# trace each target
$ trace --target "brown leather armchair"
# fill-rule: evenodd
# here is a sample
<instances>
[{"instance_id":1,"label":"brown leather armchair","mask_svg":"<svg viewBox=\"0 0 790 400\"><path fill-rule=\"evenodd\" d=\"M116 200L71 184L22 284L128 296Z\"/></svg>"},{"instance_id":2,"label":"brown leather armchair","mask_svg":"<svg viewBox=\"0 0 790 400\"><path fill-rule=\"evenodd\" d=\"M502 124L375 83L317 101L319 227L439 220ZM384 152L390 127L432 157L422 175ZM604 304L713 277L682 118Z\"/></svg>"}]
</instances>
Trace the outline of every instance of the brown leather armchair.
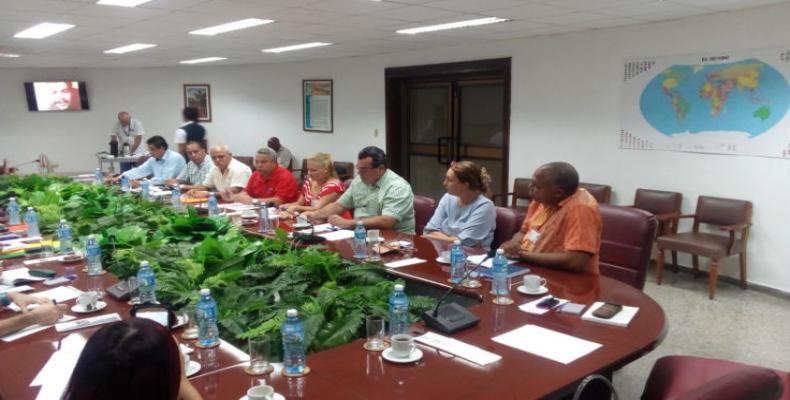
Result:
<instances>
[{"instance_id":1,"label":"brown leather armchair","mask_svg":"<svg viewBox=\"0 0 790 400\"><path fill-rule=\"evenodd\" d=\"M709 299L714 298L718 276L719 260L736 254L740 256L740 279L742 288L747 289L747 264L746 251L752 213L752 203L748 201L704 196L699 196L697 203L696 213L692 215L681 215L676 218L693 218L693 228L692 232L666 234L658 237L657 242L658 251L657 258L657 283L661 285L664 267L664 250L678 251L692 254L693 267L696 274L699 274L699 256L710 258L711 262L709 270ZM721 230L727 232L727 236L699 231L700 224L706 224L718 227Z\"/></svg>"},{"instance_id":2,"label":"brown leather armchair","mask_svg":"<svg viewBox=\"0 0 790 400\"><path fill-rule=\"evenodd\" d=\"M421 235L425 227L432 217L436 207L436 201L432 198L425 196L414 194L414 206L416 231L417 235Z\"/></svg>"},{"instance_id":3,"label":"brown leather armchair","mask_svg":"<svg viewBox=\"0 0 790 400\"><path fill-rule=\"evenodd\" d=\"M496 207L496 225L491 246L492 249L498 249L501 244L509 240L520 230L523 219L516 211L511 208L501 207Z\"/></svg>"},{"instance_id":4,"label":"brown leather armchair","mask_svg":"<svg viewBox=\"0 0 790 400\"><path fill-rule=\"evenodd\" d=\"M654 215L644 210L628 207L600 204L599 208L602 221L601 246L599 256L599 266L601 274L621 281L642 290L645 283L647 270L650 260L653 241L655 237L658 223Z\"/></svg>"},{"instance_id":5,"label":"brown leather armchair","mask_svg":"<svg viewBox=\"0 0 790 400\"><path fill-rule=\"evenodd\" d=\"M338 176L339 180L344 181L348 179L352 179L354 171L354 163L350 162L346 162L334 161L333 165Z\"/></svg>"},{"instance_id":6,"label":"brown leather armchair","mask_svg":"<svg viewBox=\"0 0 790 400\"><path fill-rule=\"evenodd\" d=\"M678 192L664 191L639 188L636 192L633 207L647 211L655 215L658 222L657 237L663 235L671 233L677 233L678 225L678 221L677 217L681 215L682 201L682 194ZM676 271L677 269L677 251L671 251L672 259Z\"/></svg>"},{"instance_id":7,"label":"brown leather armchair","mask_svg":"<svg viewBox=\"0 0 790 400\"><path fill-rule=\"evenodd\" d=\"M602 184L588 183L580 182L579 187L587 190L596 199L599 204L607 204L610 202L612 190L611 186Z\"/></svg>"},{"instance_id":8,"label":"brown leather armchair","mask_svg":"<svg viewBox=\"0 0 790 400\"><path fill-rule=\"evenodd\" d=\"M235 159L248 166L254 171L255 171L254 161L254 157L250 156L234 156Z\"/></svg>"},{"instance_id":9,"label":"brown leather armchair","mask_svg":"<svg viewBox=\"0 0 790 400\"><path fill-rule=\"evenodd\" d=\"M492 201L496 204L514 209L522 220L526 215L529 203L531 201L531 197L529 188L532 181L532 178L515 178L513 186L513 191L504 193L500 193L492 195ZM525 200L527 204L521 205L517 204L519 200ZM511 198L511 202L509 206L507 204L507 199L509 195ZM498 199L501 199L498 204Z\"/></svg>"}]
</instances>

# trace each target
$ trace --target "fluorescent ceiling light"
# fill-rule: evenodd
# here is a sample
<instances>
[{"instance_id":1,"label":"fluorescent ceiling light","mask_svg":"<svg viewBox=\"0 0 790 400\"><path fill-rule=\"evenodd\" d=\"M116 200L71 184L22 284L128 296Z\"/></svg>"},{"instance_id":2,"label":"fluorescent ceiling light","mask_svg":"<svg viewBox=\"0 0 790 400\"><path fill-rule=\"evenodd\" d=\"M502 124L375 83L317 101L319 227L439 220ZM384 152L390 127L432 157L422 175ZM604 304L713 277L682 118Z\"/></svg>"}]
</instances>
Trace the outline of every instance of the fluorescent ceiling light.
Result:
<instances>
[{"instance_id":1,"label":"fluorescent ceiling light","mask_svg":"<svg viewBox=\"0 0 790 400\"><path fill-rule=\"evenodd\" d=\"M254 18L249 18L210 27L189 32L190 34L211 36L232 31L239 30L275 22L274 20Z\"/></svg>"},{"instance_id":2,"label":"fluorescent ceiling light","mask_svg":"<svg viewBox=\"0 0 790 400\"><path fill-rule=\"evenodd\" d=\"M135 7L141 4L151 1L152 0L100 0L95 4L115 6L130 7Z\"/></svg>"},{"instance_id":3,"label":"fluorescent ceiling light","mask_svg":"<svg viewBox=\"0 0 790 400\"><path fill-rule=\"evenodd\" d=\"M0 58L17 58L21 57L21 55L12 53L0 53Z\"/></svg>"},{"instance_id":4,"label":"fluorescent ceiling light","mask_svg":"<svg viewBox=\"0 0 790 400\"><path fill-rule=\"evenodd\" d=\"M188 60L180 61L181 64L194 64L210 62L225 60L228 59L225 57L206 57L208 58L203 58Z\"/></svg>"},{"instance_id":5,"label":"fluorescent ceiling light","mask_svg":"<svg viewBox=\"0 0 790 400\"><path fill-rule=\"evenodd\" d=\"M132 44L104 51L103 53L108 54L122 54L130 52L137 51L150 48L158 46L155 44L149 44L135 43Z\"/></svg>"},{"instance_id":6,"label":"fluorescent ceiling light","mask_svg":"<svg viewBox=\"0 0 790 400\"><path fill-rule=\"evenodd\" d=\"M509 21L509 19L494 17L487 17L478 19L468 20L442 24L413 28L398 30L397 33L402 34L414 34L437 31L470 27L490 24Z\"/></svg>"},{"instance_id":7,"label":"fluorescent ceiling light","mask_svg":"<svg viewBox=\"0 0 790 400\"><path fill-rule=\"evenodd\" d=\"M15 38L21 38L38 39L45 38L75 27L75 25L69 24L51 23L45 22L31 27L14 35Z\"/></svg>"},{"instance_id":8,"label":"fluorescent ceiling light","mask_svg":"<svg viewBox=\"0 0 790 400\"><path fill-rule=\"evenodd\" d=\"M263 49L262 52L271 53L278 53L290 51L299 50L317 47L327 46L333 43L317 42L310 42L312 43L307 43L289 46L266 49Z\"/></svg>"}]
</instances>

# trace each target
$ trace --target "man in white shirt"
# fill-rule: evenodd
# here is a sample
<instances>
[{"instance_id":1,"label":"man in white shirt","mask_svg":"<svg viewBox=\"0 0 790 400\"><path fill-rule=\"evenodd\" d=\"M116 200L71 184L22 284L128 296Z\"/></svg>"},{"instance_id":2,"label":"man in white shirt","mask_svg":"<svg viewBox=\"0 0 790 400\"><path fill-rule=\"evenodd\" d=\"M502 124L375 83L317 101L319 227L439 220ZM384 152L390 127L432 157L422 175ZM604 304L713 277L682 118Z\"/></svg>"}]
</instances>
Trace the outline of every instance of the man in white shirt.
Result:
<instances>
[{"instance_id":1,"label":"man in white shirt","mask_svg":"<svg viewBox=\"0 0 790 400\"><path fill-rule=\"evenodd\" d=\"M287 148L281 145L279 139L276 137L272 137L267 141L267 146L273 150L277 153L277 163L281 166L292 172L294 159L291 151Z\"/></svg>"},{"instance_id":2,"label":"man in white shirt","mask_svg":"<svg viewBox=\"0 0 790 400\"><path fill-rule=\"evenodd\" d=\"M207 196L206 190L214 190L220 194L223 199L229 200L233 194L238 194L245 188L252 172L248 166L234 158L227 145L221 144L210 147L209 153L214 164L202 184L194 186L187 194L194 197L203 197Z\"/></svg>"},{"instance_id":3,"label":"man in white shirt","mask_svg":"<svg viewBox=\"0 0 790 400\"><path fill-rule=\"evenodd\" d=\"M117 117L118 121L114 124L110 134L112 142L118 143L119 149L122 153L124 145L128 145L130 155L139 156L145 154L145 147L141 146L144 135L144 130L140 121L131 117L129 112L123 111L118 113ZM135 164L134 162L124 163L121 163L121 172L131 169Z\"/></svg>"}]
</instances>

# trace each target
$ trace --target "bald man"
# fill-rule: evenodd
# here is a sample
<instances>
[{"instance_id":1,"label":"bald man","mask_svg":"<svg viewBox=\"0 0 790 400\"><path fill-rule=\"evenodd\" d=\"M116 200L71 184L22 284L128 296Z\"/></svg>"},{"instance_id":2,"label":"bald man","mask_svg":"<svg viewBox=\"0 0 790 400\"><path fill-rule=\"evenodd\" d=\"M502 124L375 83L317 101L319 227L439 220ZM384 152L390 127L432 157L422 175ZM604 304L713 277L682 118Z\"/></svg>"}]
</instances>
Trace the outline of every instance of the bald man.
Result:
<instances>
[{"instance_id":1,"label":"bald man","mask_svg":"<svg viewBox=\"0 0 790 400\"><path fill-rule=\"evenodd\" d=\"M124 144L128 144L130 155L140 156L145 153L145 149L142 145L144 133L143 127L140 121L131 117L130 112L122 111L117 114L117 121L114 125L111 131L111 142L119 143L119 151L122 151ZM121 172L125 172L135 166L135 162L127 163L121 163Z\"/></svg>"},{"instance_id":2,"label":"bald man","mask_svg":"<svg viewBox=\"0 0 790 400\"><path fill-rule=\"evenodd\" d=\"M203 183L193 187L187 194L194 197L201 197L206 196L209 189L218 192L223 199L229 201L236 194L241 193L247 185L252 172L248 166L234 158L228 146L224 144L219 144L211 147L209 151L213 166L209 171Z\"/></svg>"},{"instance_id":3,"label":"bald man","mask_svg":"<svg viewBox=\"0 0 790 400\"><path fill-rule=\"evenodd\" d=\"M513 238L501 246L510 258L520 259L530 264L598 275L602 222L597 202L594 197L584 189L578 187L579 179L578 173L572 165L564 162L554 162L540 166L534 173L530 185L530 194L533 200L520 230Z\"/></svg>"}]
</instances>

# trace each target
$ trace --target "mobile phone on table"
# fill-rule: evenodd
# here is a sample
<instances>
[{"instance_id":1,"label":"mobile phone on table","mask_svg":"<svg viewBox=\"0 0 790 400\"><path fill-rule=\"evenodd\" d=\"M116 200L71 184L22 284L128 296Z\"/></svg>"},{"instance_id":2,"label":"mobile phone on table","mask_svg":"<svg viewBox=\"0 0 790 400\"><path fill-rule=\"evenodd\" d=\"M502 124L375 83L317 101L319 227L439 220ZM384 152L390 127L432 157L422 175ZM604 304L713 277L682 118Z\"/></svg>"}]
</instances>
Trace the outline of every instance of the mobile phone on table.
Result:
<instances>
[{"instance_id":1,"label":"mobile phone on table","mask_svg":"<svg viewBox=\"0 0 790 400\"><path fill-rule=\"evenodd\" d=\"M620 312L624 306L617 304L607 302L595 310L592 315L596 317L606 319L610 319Z\"/></svg>"},{"instance_id":2,"label":"mobile phone on table","mask_svg":"<svg viewBox=\"0 0 790 400\"><path fill-rule=\"evenodd\" d=\"M550 297L543 300L536 304L537 309L538 308L545 309L551 309L560 303L559 302L558 298Z\"/></svg>"}]
</instances>

